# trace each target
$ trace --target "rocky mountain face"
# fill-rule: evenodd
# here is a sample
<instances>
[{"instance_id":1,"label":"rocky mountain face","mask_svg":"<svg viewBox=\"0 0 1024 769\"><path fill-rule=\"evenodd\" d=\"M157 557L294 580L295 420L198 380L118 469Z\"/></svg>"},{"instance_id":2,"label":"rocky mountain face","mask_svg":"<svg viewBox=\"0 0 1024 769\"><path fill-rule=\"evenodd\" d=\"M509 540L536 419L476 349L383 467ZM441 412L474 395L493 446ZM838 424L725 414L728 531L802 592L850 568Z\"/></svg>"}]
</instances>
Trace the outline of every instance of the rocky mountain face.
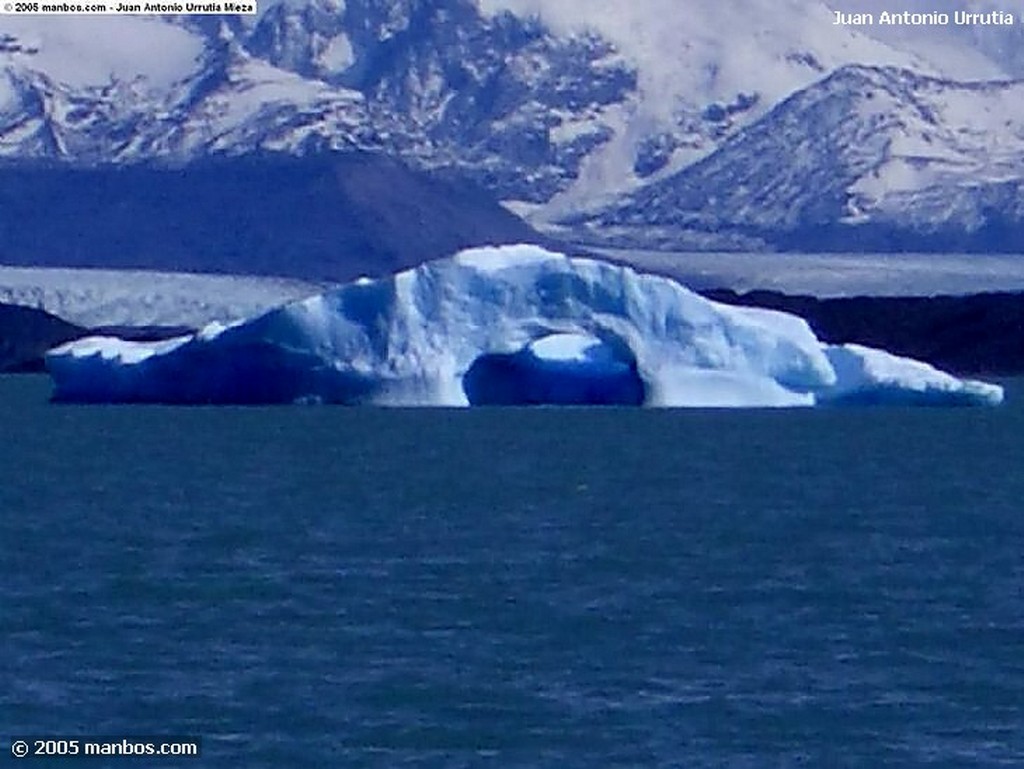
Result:
<instances>
[{"instance_id":1,"label":"rocky mountain face","mask_svg":"<svg viewBox=\"0 0 1024 769\"><path fill-rule=\"evenodd\" d=\"M575 220L596 234L613 231L628 239L628 231L656 233L668 243L694 232L743 234L779 247L807 247L834 250L882 250L910 248L1012 250L1024 247L1018 226L1024 214L1021 179L1024 157L1024 82L1008 81L964 84L920 75L905 69L852 66L841 69L782 103L762 120L727 141L717 152L679 173L649 186L597 214Z\"/></svg>"},{"instance_id":2,"label":"rocky mountain face","mask_svg":"<svg viewBox=\"0 0 1024 769\"><path fill-rule=\"evenodd\" d=\"M605 41L588 33L557 38L535 21L506 13L485 19L471 0L381 2L377 0L350 0L342 8L317 1L299 7L283 4L272 7L249 36L247 46L253 54L281 68L361 93L376 124L398 121L389 138L405 133L407 145L396 149L424 166L455 168L502 197L542 203L577 175L581 161L611 135L604 112L623 102L636 87L636 74Z\"/></svg>"},{"instance_id":3,"label":"rocky mountain face","mask_svg":"<svg viewBox=\"0 0 1024 769\"><path fill-rule=\"evenodd\" d=\"M597 0L572 11L556 0L290 0L268 6L258 18L220 17L12 20L0 38L0 158L20 168L27 162L91 167L144 164L175 168L215 158L365 153L396 158L414 174L499 201L565 237L624 245L757 247L988 248L1002 242L1019 220L1020 153L1024 127L1017 82L995 78L1002 62L964 44L930 60L921 41L879 40L858 30L832 25L830 9L815 0L693 0L684 12L662 0L630 5Z\"/></svg>"},{"instance_id":4,"label":"rocky mountain face","mask_svg":"<svg viewBox=\"0 0 1024 769\"><path fill-rule=\"evenodd\" d=\"M125 80L113 77L104 84L70 84L54 79L44 71L33 69L32 54L16 57L21 66L7 66L0 77L0 121L0 156L17 160L58 160L83 165L161 160L181 162L213 155L239 155L261 150L283 150L293 155L327 147L340 149L381 147L360 94L285 72L249 55L232 39L226 27L208 41L195 69L167 89L156 89L144 79Z\"/></svg>"},{"instance_id":5,"label":"rocky mountain face","mask_svg":"<svg viewBox=\"0 0 1024 769\"><path fill-rule=\"evenodd\" d=\"M274 151L303 156L321 151L375 150L399 156L418 169L440 169L491 190L497 197L542 202L573 180L584 158L611 135L602 112L626 100L636 85L635 71L615 54L610 44L593 35L554 36L536 21L507 14L485 18L471 0L351 0L346 4L314 0L305 5L274 5L249 29L239 22L179 20L203 45L196 66L167 88L157 89L138 79L72 86L52 78L36 59L37 47L8 33L1 51L9 62L0 72L0 157L56 159L79 163L153 161L179 163L213 155Z\"/></svg>"}]
</instances>

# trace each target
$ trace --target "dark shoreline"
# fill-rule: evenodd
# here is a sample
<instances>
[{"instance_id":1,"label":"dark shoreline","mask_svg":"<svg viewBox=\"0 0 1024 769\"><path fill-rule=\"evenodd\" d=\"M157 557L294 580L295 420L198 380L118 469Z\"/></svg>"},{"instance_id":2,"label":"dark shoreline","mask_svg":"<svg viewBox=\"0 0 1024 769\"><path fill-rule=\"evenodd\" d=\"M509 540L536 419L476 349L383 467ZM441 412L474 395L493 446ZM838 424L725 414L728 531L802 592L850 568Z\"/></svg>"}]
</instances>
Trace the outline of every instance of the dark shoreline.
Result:
<instances>
[{"instance_id":1,"label":"dark shoreline","mask_svg":"<svg viewBox=\"0 0 1024 769\"><path fill-rule=\"evenodd\" d=\"M869 297L821 298L762 290L740 293L726 289L700 291L704 297L727 304L774 309L796 314L806 319L820 339L833 344L858 343L921 360L954 374L977 376L1010 376L1024 374L1024 293L1014 292L983 293L960 296L906 297Z\"/></svg>"},{"instance_id":2,"label":"dark shoreline","mask_svg":"<svg viewBox=\"0 0 1024 769\"><path fill-rule=\"evenodd\" d=\"M143 342L157 341L194 332L192 328L181 326L109 326L89 328L71 323L57 316L37 308L0 303L0 374L46 372L43 357L47 350L71 341L93 335L115 336L126 340Z\"/></svg>"}]
</instances>

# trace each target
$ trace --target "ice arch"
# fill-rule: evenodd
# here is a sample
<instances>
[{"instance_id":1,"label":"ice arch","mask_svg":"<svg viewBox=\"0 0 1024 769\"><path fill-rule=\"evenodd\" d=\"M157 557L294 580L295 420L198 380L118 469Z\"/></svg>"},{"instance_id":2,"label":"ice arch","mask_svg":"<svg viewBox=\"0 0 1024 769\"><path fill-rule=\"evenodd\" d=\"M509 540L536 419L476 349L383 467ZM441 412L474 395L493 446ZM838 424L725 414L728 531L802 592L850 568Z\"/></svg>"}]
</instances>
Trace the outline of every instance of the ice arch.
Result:
<instances>
[{"instance_id":1,"label":"ice arch","mask_svg":"<svg viewBox=\"0 0 1024 769\"><path fill-rule=\"evenodd\" d=\"M607 405L640 406L646 401L646 387L638 372L636 360L627 346L607 343L593 336L577 334L552 334L535 341L515 353L487 353L476 359L463 378L464 390L470 405Z\"/></svg>"},{"instance_id":2,"label":"ice arch","mask_svg":"<svg viewBox=\"0 0 1024 769\"><path fill-rule=\"evenodd\" d=\"M854 346L836 349L819 341L804 320L782 312L726 306L707 300L670 279L595 260L571 258L533 245L472 249L383 279L358 281L227 327L209 327L193 335L157 343L133 343L99 336L70 343L48 353L47 366L55 382L55 399L69 401L196 403L270 403L313 402L402 406L465 406L475 402L608 403L640 402L653 407L758 407L894 401L995 404L1004 398L1001 387L957 379L917 362Z\"/></svg>"}]
</instances>

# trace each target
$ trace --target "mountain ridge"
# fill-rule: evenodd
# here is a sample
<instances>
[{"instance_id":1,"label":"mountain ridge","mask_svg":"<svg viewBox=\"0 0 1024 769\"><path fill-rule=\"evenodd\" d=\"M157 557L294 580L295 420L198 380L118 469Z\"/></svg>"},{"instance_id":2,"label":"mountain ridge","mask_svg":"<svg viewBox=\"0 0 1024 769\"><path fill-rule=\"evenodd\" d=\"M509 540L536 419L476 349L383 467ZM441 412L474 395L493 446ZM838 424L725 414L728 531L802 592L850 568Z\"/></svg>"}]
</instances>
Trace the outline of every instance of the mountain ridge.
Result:
<instances>
[{"instance_id":1,"label":"mountain ridge","mask_svg":"<svg viewBox=\"0 0 1024 769\"><path fill-rule=\"evenodd\" d=\"M781 249L870 250L1018 250L1024 242L1015 230L1023 215L1021 163L1024 159L1024 110L1008 108L1024 97L1024 81L1008 79L964 84L903 69L849 65L783 101L760 121L724 143L715 153L674 176L648 186L627 199L593 215L584 214L566 223L582 225L597 236L603 228L654 228L663 234L675 226L681 239L691 232L730 233L758 238ZM996 132L991 124L1000 122L1005 130Z\"/></svg>"},{"instance_id":2,"label":"mountain ridge","mask_svg":"<svg viewBox=\"0 0 1024 769\"><path fill-rule=\"evenodd\" d=\"M1020 146L1024 141L1015 81L965 82L918 51L831 24L827 7L813 0L727 0L692 5L687 14L670 14L661 0L635 7L599 0L568 16L549 0L302 0L273 4L258 17L183 17L160 19L68 19L49 29L18 17L0 40L0 157L14 164L51 162L85 166L153 164L180 168L209 158L275 154L298 157L369 152L392 156L413 170L486 192L552 235L590 242L678 248L845 248L850 241L865 248L1018 248L1018 240L1004 238L1020 219ZM141 40L162 41L161 62L136 67ZM950 70L978 72L980 68L951 55ZM121 31L99 50L95 30ZM110 64L86 66L89 51ZM1006 118L975 122L985 110Z\"/></svg>"}]
</instances>

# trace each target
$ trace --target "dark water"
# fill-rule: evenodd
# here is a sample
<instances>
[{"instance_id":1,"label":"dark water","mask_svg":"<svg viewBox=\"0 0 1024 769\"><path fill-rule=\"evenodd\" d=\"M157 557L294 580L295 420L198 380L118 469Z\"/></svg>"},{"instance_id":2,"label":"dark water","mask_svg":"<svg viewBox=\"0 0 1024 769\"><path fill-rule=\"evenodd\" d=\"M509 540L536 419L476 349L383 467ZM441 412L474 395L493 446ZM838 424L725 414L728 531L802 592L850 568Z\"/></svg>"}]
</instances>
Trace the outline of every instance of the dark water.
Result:
<instances>
[{"instance_id":1,"label":"dark water","mask_svg":"<svg viewBox=\"0 0 1024 769\"><path fill-rule=\"evenodd\" d=\"M316 408L232 409L50 406L42 378L0 378L0 740L19 733L202 735L205 755L188 765L247 767L969 767L1024 766L1024 408L1014 402L998 410L669 412L614 410L381 411Z\"/></svg>"}]
</instances>

